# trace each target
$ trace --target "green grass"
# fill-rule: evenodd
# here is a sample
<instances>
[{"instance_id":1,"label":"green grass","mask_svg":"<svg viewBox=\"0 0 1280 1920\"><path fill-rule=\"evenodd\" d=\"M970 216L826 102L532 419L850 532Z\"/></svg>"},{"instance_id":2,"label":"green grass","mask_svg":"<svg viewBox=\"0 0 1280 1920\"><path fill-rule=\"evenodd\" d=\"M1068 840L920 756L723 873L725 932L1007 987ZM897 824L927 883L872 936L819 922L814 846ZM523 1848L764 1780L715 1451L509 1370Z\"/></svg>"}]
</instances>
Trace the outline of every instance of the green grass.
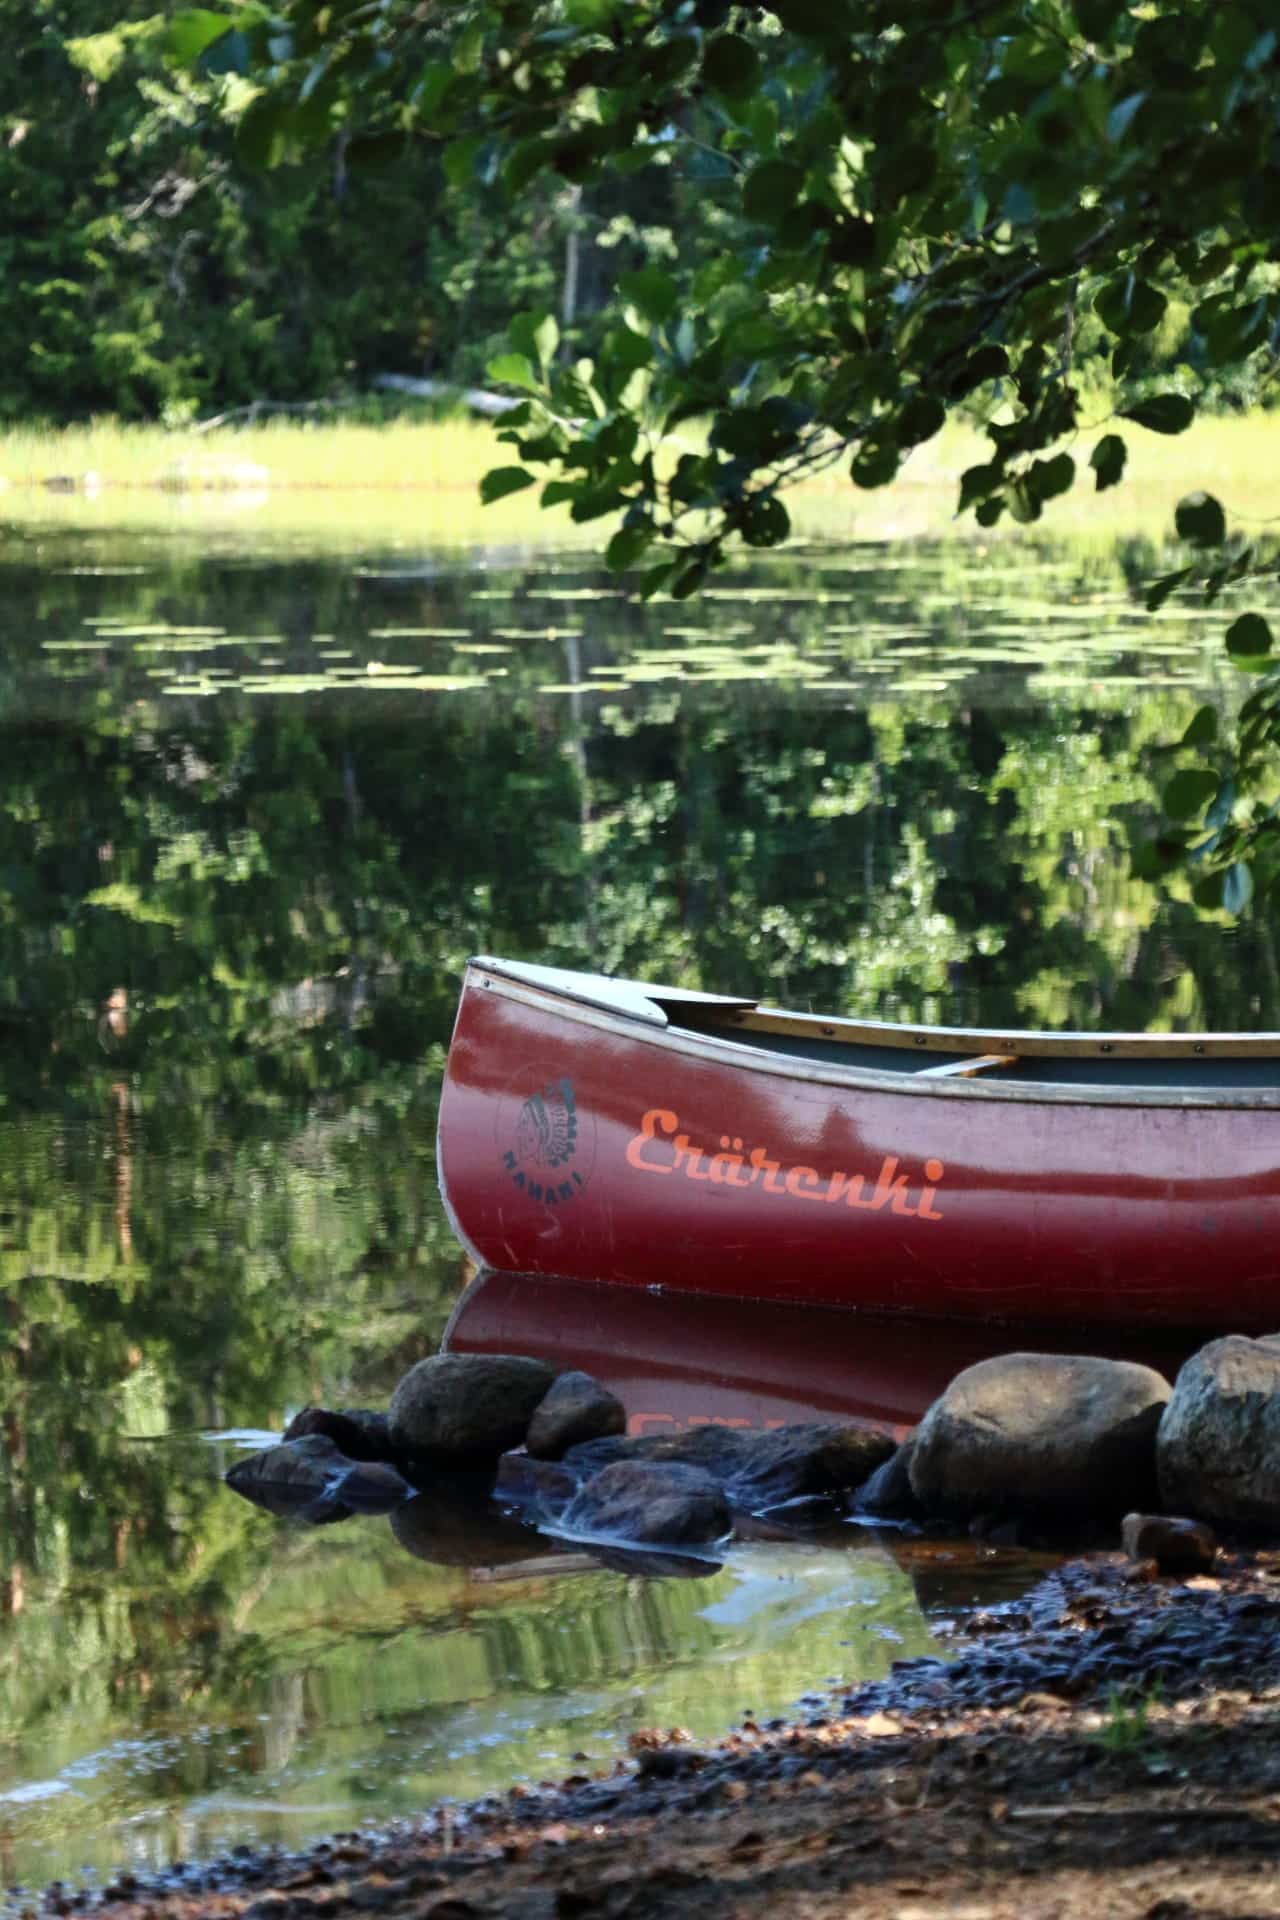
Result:
<instances>
[{"instance_id":1,"label":"green grass","mask_svg":"<svg viewBox=\"0 0 1280 1920\"><path fill-rule=\"evenodd\" d=\"M537 545L598 545L609 521L577 527L562 508L544 514L535 488L486 508L478 500L478 482L488 467L511 458L486 421L406 418L381 425L285 420L200 433L103 421L61 430L17 429L0 434L0 518L11 525L138 530L232 530L347 547L376 543L451 546L516 542ZM1218 494L1233 525L1254 533L1280 517L1280 413L1206 419L1174 440L1111 421L1081 435L1071 449L1081 471L1075 490L1048 510L1040 527L1063 538L1110 540L1119 532L1160 537L1170 532L1177 498L1198 486ZM989 541L1019 534L1005 521L993 536L954 516L959 473L987 454L987 444L975 430L952 428L915 452L895 486L869 494L853 488L842 465L794 492L789 501L797 534L842 541L960 534ZM1122 487L1097 495L1087 459L1096 438L1119 425L1130 447L1130 466Z\"/></svg>"}]
</instances>

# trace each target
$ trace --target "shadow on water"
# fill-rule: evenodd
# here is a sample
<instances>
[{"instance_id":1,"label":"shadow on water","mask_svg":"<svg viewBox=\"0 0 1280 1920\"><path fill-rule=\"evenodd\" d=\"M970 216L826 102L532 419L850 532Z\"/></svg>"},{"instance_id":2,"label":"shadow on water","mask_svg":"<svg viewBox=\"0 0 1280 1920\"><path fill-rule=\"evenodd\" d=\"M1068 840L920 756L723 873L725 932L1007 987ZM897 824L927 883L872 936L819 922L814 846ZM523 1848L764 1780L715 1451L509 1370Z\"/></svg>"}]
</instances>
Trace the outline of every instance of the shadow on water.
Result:
<instances>
[{"instance_id":1,"label":"shadow on water","mask_svg":"<svg viewBox=\"0 0 1280 1920\"><path fill-rule=\"evenodd\" d=\"M573 557L391 564L53 535L0 553L0 1879L25 1882L322 1830L614 1756L629 1732L656 1723L715 1733L748 1707L778 1712L823 1677L874 1677L897 1655L929 1649L933 1611L1025 1574L967 1548L943 1599L872 1538L838 1553L802 1540L737 1543L718 1572L665 1581L587 1565L497 1515L480 1565L438 1512L396 1515L410 1552L383 1517L302 1531L236 1501L220 1484L235 1446L191 1441L193 1430L278 1432L301 1404L378 1404L407 1365L434 1349L470 1275L437 1201L435 1104L463 960L478 949L888 1017L1045 1026L1280 1027L1280 973L1265 923L1229 932L1129 875L1127 837L1151 819L1169 741L1203 699L1223 700L1217 632L1191 616L1138 623L1117 561L1044 549L800 550L728 576L702 607L634 606ZM593 1300L559 1308L555 1351L615 1380L638 1425L846 1413L851 1380L872 1419L906 1425L955 1359L934 1340L893 1356L867 1330L815 1335L660 1302L675 1351L656 1352L645 1324L607 1326ZM512 1324L524 1301L472 1293L450 1337L533 1346L547 1331Z\"/></svg>"}]
</instances>

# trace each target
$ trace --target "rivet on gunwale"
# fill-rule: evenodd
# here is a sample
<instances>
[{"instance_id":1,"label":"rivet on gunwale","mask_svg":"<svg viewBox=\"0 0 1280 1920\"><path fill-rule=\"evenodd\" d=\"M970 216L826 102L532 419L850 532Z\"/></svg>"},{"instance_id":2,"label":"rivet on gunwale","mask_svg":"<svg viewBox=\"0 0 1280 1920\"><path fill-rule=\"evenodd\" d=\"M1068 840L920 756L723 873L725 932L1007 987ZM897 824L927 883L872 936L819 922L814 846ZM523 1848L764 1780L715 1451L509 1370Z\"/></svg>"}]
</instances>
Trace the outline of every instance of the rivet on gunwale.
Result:
<instances>
[{"instance_id":1,"label":"rivet on gunwale","mask_svg":"<svg viewBox=\"0 0 1280 1920\"><path fill-rule=\"evenodd\" d=\"M1194 1043L1193 1052L1198 1055L1202 1055L1205 1053L1206 1049L1203 1043Z\"/></svg>"},{"instance_id":2,"label":"rivet on gunwale","mask_svg":"<svg viewBox=\"0 0 1280 1920\"><path fill-rule=\"evenodd\" d=\"M823 1035L827 1037L834 1036L835 1030L833 1026L823 1025L820 1030Z\"/></svg>"},{"instance_id":3,"label":"rivet on gunwale","mask_svg":"<svg viewBox=\"0 0 1280 1920\"><path fill-rule=\"evenodd\" d=\"M918 1034L915 1038L915 1045L921 1047L926 1045L927 1043L926 1037Z\"/></svg>"},{"instance_id":4,"label":"rivet on gunwale","mask_svg":"<svg viewBox=\"0 0 1280 1920\"><path fill-rule=\"evenodd\" d=\"M1110 1053L1113 1049L1112 1043L1109 1042L1101 1043L1100 1051L1103 1053Z\"/></svg>"}]
</instances>

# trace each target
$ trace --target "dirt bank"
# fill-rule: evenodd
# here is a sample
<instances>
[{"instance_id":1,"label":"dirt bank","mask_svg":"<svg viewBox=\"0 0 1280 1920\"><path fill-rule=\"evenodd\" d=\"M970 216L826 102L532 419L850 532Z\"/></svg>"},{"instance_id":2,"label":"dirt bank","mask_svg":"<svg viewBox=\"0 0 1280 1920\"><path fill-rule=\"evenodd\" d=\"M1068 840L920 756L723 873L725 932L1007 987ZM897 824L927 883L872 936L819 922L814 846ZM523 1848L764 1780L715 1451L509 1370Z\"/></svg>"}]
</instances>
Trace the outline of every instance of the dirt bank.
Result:
<instances>
[{"instance_id":1,"label":"dirt bank","mask_svg":"<svg viewBox=\"0 0 1280 1920\"><path fill-rule=\"evenodd\" d=\"M347 1920L372 1913L393 1920L606 1920L657 1915L775 1920L859 1915L859 1920L1097 1920L1102 1914L1160 1920L1280 1914L1280 1554L1239 1555L1215 1577L1135 1583L1119 1555L1091 1555L1050 1574L1025 1597L969 1622L956 1659L901 1661L888 1681L817 1699L800 1723L745 1724L712 1749L658 1732L636 1738L634 1757L613 1773L434 1813L408 1830L338 1837L295 1855L249 1853L146 1883L125 1876L96 1897L50 1888L43 1909L65 1914L92 1906L122 1920Z\"/></svg>"}]
</instances>

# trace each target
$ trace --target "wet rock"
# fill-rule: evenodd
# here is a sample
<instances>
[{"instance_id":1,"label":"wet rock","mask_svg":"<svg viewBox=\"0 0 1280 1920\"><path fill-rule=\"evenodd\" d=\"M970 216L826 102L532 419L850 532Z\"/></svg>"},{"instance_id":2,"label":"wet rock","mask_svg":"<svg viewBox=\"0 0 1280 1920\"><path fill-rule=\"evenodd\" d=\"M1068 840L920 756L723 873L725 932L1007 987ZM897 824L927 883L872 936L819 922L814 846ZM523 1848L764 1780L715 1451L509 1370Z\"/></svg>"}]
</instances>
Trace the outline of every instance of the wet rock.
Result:
<instances>
[{"instance_id":1,"label":"wet rock","mask_svg":"<svg viewBox=\"0 0 1280 1920\"><path fill-rule=\"evenodd\" d=\"M749 1434L735 1471L728 1477L728 1491L734 1504L755 1510L807 1498L842 1497L862 1487L873 1472L891 1458L896 1446L890 1437L877 1429L852 1425L798 1425Z\"/></svg>"},{"instance_id":2,"label":"wet rock","mask_svg":"<svg viewBox=\"0 0 1280 1920\"><path fill-rule=\"evenodd\" d=\"M574 1444L625 1434L626 1412L621 1400L583 1370L560 1373L537 1408L528 1426L526 1445L531 1456L556 1461Z\"/></svg>"},{"instance_id":3,"label":"wet rock","mask_svg":"<svg viewBox=\"0 0 1280 1920\"><path fill-rule=\"evenodd\" d=\"M318 1525L357 1513L383 1513L391 1511L412 1497L413 1489L396 1470L382 1463L352 1463L327 1435L315 1434L264 1449L241 1460L226 1475L226 1483L241 1496L279 1516L297 1518Z\"/></svg>"},{"instance_id":4,"label":"wet rock","mask_svg":"<svg viewBox=\"0 0 1280 1920\"><path fill-rule=\"evenodd\" d=\"M1182 1366L1160 1426L1156 1448L1160 1490L1165 1504L1208 1520L1264 1532L1280 1532L1280 1334L1256 1340L1233 1334L1210 1343Z\"/></svg>"},{"instance_id":5,"label":"wet rock","mask_svg":"<svg viewBox=\"0 0 1280 1920\"><path fill-rule=\"evenodd\" d=\"M1193 1574L1211 1570L1216 1556L1217 1542L1214 1533L1205 1523L1187 1519L1134 1512L1125 1516L1122 1525L1122 1544L1127 1557L1134 1562L1154 1561L1159 1572L1169 1574Z\"/></svg>"},{"instance_id":6,"label":"wet rock","mask_svg":"<svg viewBox=\"0 0 1280 1920\"><path fill-rule=\"evenodd\" d=\"M871 1518L912 1521L924 1518L925 1510L911 1484L910 1474L913 1440L909 1439L872 1473L869 1479L857 1490L852 1503L854 1515L866 1515Z\"/></svg>"},{"instance_id":7,"label":"wet rock","mask_svg":"<svg viewBox=\"0 0 1280 1920\"><path fill-rule=\"evenodd\" d=\"M419 1362L401 1379L392 1397L388 1415L392 1447L416 1463L478 1464L496 1459L502 1452L523 1443L532 1415L554 1380L554 1370L540 1360L519 1356L440 1354Z\"/></svg>"},{"instance_id":8,"label":"wet rock","mask_svg":"<svg viewBox=\"0 0 1280 1920\"><path fill-rule=\"evenodd\" d=\"M519 1512L533 1524L551 1523L560 1515L578 1490L582 1478L564 1463L541 1460L527 1453L508 1452L498 1461L492 1489L494 1498Z\"/></svg>"},{"instance_id":9,"label":"wet rock","mask_svg":"<svg viewBox=\"0 0 1280 1920\"><path fill-rule=\"evenodd\" d=\"M1037 1353L1014 1353L986 1360L964 1370L929 1409L916 1432L910 1465L912 1490L930 1512L966 1517L993 1512L1119 1512L1155 1504L1155 1434L1171 1388L1155 1370L1125 1361Z\"/></svg>"},{"instance_id":10,"label":"wet rock","mask_svg":"<svg viewBox=\"0 0 1280 1920\"><path fill-rule=\"evenodd\" d=\"M606 1538L616 1542L665 1547L704 1547L726 1536L731 1526L730 1510L717 1479L702 1469L675 1461L621 1460L590 1477L563 1514L562 1525L567 1533Z\"/></svg>"},{"instance_id":11,"label":"wet rock","mask_svg":"<svg viewBox=\"0 0 1280 1920\"><path fill-rule=\"evenodd\" d=\"M469 1474L444 1477L391 1514L390 1527L400 1545L414 1556L434 1564L466 1567L503 1566L544 1557L558 1551L556 1544L507 1511L491 1497L492 1475Z\"/></svg>"},{"instance_id":12,"label":"wet rock","mask_svg":"<svg viewBox=\"0 0 1280 1920\"><path fill-rule=\"evenodd\" d=\"M893 1453L894 1442L878 1430L850 1425L795 1425L767 1430L747 1430L710 1423L669 1435L604 1439L569 1448L563 1462L582 1474L622 1460L687 1465L711 1474L724 1488L732 1505L753 1512L795 1500L842 1497L863 1484L875 1469Z\"/></svg>"},{"instance_id":13,"label":"wet rock","mask_svg":"<svg viewBox=\"0 0 1280 1920\"><path fill-rule=\"evenodd\" d=\"M350 1460L396 1464L390 1437L388 1416L385 1412L362 1408L335 1411L322 1407L310 1406L300 1410L286 1428L282 1437L285 1442L320 1434L331 1439Z\"/></svg>"}]
</instances>

